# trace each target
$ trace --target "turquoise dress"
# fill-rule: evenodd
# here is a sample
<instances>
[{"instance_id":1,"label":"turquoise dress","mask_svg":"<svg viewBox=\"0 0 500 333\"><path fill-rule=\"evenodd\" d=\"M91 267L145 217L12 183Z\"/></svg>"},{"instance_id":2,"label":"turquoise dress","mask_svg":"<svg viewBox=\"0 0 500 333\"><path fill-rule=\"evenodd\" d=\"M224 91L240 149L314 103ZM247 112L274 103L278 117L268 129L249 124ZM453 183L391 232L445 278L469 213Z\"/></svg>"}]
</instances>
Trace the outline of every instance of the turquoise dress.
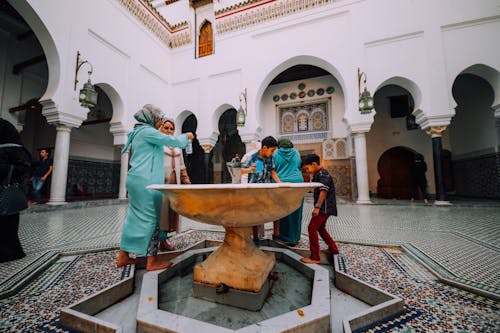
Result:
<instances>
[{"instance_id":1,"label":"turquoise dress","mask_svg":"<svg viewBox=\"0 0 500 333\"><path fill-rule=\"evenodd\" d=\"M301 170L301 160L299 152L294 148L278 148L273 155L275 166L275 171L282 182L289 182L296 183L304 181ZM303 201L301 206L294 212L280 220L280 239L286 242L292 243L296 243L300 240L302 219L302 209Z\"/></svg>"},{"instance_id":2,"label":"turquoise dress","mask_svg":"<svg viewBox=\"0 0 500 333\"><path fill-rule=\"evenodd\" d=\"M125 152L131 145L130 168L127 175L126 186L128 192L129 206L123 228L120 247L121 250L146 256L148 248L154 232L159 226L162 202L162 195L159 191L145 189L150 184L164 184L164 146L185 148L189 141L187 135L173 136L164 134L149 125L142 125L135 128L128 136L128 141L121 153Z\"/></svg>"}]
</instances>

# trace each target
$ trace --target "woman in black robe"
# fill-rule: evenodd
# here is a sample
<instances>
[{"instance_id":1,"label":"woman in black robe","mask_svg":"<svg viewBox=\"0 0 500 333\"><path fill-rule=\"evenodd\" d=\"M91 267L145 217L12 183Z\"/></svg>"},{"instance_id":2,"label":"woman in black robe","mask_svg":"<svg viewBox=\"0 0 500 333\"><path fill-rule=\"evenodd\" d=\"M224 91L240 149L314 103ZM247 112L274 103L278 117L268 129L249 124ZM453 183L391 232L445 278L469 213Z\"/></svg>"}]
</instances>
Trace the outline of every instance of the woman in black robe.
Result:
<instances>
[{"instance_id":1,"label":"woman in black robe","mask_svg":"<svg viewBox=\"0 0 500 333\"><path fill-rule=\"evenodd\" d=\"M11 183L18 183L25 184L29 176L31 163L31 155L24 147L20 138L19 134L16 129L11 123L0 117L0 183L1 185L8 176L11 165L15 165L11 179ZM25 255L18 236L19 222L19 213L0 216L0 262L5 262L23 258Z\"/></svg>"}]
</instances>

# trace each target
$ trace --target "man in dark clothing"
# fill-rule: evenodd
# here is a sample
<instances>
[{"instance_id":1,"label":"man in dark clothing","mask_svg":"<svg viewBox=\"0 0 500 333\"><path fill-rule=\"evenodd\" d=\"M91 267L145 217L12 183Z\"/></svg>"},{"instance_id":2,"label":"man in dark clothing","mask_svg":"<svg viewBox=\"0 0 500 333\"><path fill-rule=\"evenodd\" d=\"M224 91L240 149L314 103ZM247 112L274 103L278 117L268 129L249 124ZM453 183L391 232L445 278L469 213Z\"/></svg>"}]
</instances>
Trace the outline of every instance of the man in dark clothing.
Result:
<instances>
[{"instance_id":1,"label":"man in dark clothing","mask_svg":"<svg viewBox=\"0 0 500 333\"><path fill-rule=\"evenodd\" d=\"M426 175L427 167L426 163L422 154L416 154L411 166L411 170L413 179L414 197L411 198L413 202L415 197L418 198L419 194L419 189L421 191L425 205L428 203L427 182Z\"/></svg>"},{"instance_id":2,"label":"man in dark clothing","mask_svg":"<svg viewBox=\"0 0 500 333\"><path fill-rule=\"evenodd\" d=\"M30 204L39 204L41 201L41 196L40 192L46 181L52 172L53 168L53 160L49 156L49 152L45 149L40 149L40 158L41 158L39 166L33 175L32 180L32 184L33 188L32 197L34 201L31 201Z\"/></svg>"},{"instance_id":3,"label":"man in dark clothing","mask_svg":"<svg viewBox=\"0 0 500 333\"><path fill-rule=\"evenodd\" d=\"M314 207L308 229L311 257L302 258L301 261L308 264L319 264L320 260L319 253L320 249L319 244L318 233L328 246L327 253L338 255L339 251L335 242L326 229L326 222L330 215L337 216L337 211L335 190L335 186L332 178L328 172L320 164L320 159L318 155L314 154L309 154L304 158L303 165L307 172L313 176L312 182L318 182L324 185L314 190Z\"/></svg>"}]
</instances>

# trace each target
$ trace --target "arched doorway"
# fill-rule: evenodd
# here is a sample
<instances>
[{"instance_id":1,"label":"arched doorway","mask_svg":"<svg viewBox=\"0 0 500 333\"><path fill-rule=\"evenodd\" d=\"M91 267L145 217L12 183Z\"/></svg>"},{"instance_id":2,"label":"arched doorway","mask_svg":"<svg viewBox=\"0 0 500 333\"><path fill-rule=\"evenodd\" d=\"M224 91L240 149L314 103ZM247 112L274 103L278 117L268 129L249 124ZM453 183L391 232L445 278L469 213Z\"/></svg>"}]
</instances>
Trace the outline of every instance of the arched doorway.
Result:
<instances>
[{"instance_id":1,"label":"arched doorway","mask_svg":"<svg viewBox=\"0 0 500 333\"><path fill-rule=\"evenodd\" d=\"M452 155L452 166L454 174L455 195L461 197L492 198L500 198L499 154L496 148L499 138L495 115L492 109L496 94L500 93L494 90L492 83L500 80L499 72L494 69L484 65L473 65L455 78L452 88L452 93L457 105L455 109L456 114L452 119L449 129Z\"/></svg>"},{"instance_id":2,"label":"arched doorway","mask_svg":"<svg viewBox=\"0 0 500 333\"><path fill-rule=\"evenodd\" d=\"M66 190L66 197L68 201L93 199L98 198L116 198L118 195L120 180L120 150L113 143L113 136L110 132L110 125L109 123L113 116L113 106L109 97L106 93L99 85L94 85L98 94L97 105L89 109L86 120L82 122L81 126L72 131L70 147L70 154L68 162L68 172Z\"/></svg>"},{"instance_id":3,"label":"arched doorway","mask_svg":"<svg viewBox=\"0 0 500 333\"><path fill-rule=\"evenodd\" d=\"M416 152L411 149L404 147L394 147L384 152L381 156L377 164L377 169L380 177L377 183L377 197L389 199L410 199L413 195L413 190L411 168L412 161Z\"/></svg>"},{"instance_id":4,"label":"arched doorway","mask_svg":"<svg viewBox=\"0 0 500 333\"><path fill-rule=\"evenodd\" d=\"M245 145L242 141L237 129L236 120L237 111L234 109L228 109L223 113L219 119L219 135L218 140L213 150L214 176L214 183L231 183L232 181L231 177L227 168L226 163L230 161L237 153L241 158L245 153Z\"/></svg>"}]
</instances>

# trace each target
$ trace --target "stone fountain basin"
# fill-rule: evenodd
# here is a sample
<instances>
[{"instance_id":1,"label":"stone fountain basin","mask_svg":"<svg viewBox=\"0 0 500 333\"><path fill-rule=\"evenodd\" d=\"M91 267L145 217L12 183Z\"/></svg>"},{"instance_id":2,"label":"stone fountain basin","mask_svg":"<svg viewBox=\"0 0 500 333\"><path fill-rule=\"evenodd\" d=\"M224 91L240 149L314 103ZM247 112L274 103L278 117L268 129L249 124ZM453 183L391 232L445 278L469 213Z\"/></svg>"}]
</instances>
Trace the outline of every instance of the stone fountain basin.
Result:
<instances>
[{"instance_id":1,"label":"stone fountain basin","mask_svg":"<svg viewBox=\"0 0 500 333\"><path fill-rule=\"evenodd\" d=\"M153 184L146 188L160 191L169 199L172 209L181 215L200 222L227 227L247 227L261 224L279 219L291 213L300 207L304 195L315 188L320 187L322 183L307 182L309 183L269 183L247 184L216 184L182 185Z\"/></svg>"}]
</instances>

